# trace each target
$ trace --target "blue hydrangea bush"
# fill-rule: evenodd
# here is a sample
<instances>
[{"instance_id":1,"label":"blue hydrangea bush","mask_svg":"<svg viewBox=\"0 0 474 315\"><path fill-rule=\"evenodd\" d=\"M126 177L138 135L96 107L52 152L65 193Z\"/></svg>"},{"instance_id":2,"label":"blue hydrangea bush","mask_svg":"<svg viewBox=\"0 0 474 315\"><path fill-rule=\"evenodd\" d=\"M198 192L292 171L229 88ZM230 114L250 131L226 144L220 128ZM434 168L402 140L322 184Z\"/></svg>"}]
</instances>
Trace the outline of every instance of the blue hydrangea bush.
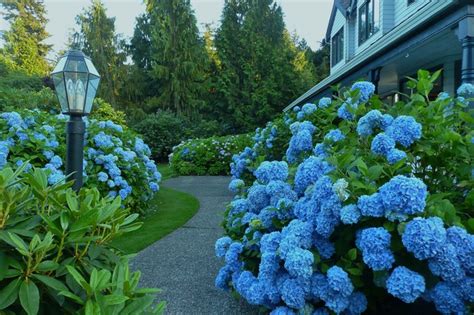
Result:
<instances>
[{"instance_id":1,"label":"blue hydrangea bush","mask_svg":"<svg viewBox=\"0 0 474 315\"><path fill-rule=\"evenodd\" d=\"M151 199L158 190L161 177L153 160L150 159L150 149L136 133L111 121L99 121L92 119L85 119L87 128L85 139L84 170L84 187L96 187L102 195L111 197L120 196L124 205L128 207L135 212L144 212L146 208L146 202ZM27 172L32 166L49 170L48 181L51 186L65 180L65 124L69 117L62 115L54 115L39 111L25 111L20 113L16 112L6 112L0 113L0 169L7 167L17 167L27 163Z\"/></svg>"},{"instance_id":2,"label":"blue hydrangea bush","mask_svg":"<svg viewBox=\"0 0 474 315\"><path fill-rule=\"evenodd\" d=\"M234 156L231 170L233 178L229 186L236 196L227 207L223 224L226 234L215 243L216 255L225 261L216 278L216 287L236 292L250 304L260 306L272 314L360 314L366 312L381 314L392 312L462 314L471 312L474 299L474 169L474 111L468 104L474 93L474 86L466 84L459 88L457 98L443 93L435 100L429 100L429 93L439 73L433 74L420 70L417 79L410 82L412 93L403 101L387 105L374 93L375 87L369 82L358 82L349 89L341 91L332 99L323 98L317 104L306 104L257 132L254 145ZM286 142L283 150L275 151L267 142Z\"/></svg>"},{"instance_id":3,"label":"blue hydrangea bush","mask_svg":"<svg viewBox=\"0 0 474 315\"><path fill-rule=\"evenodd\" d=\"M247 134L241 135L234 135L219 137L213 137L202 139L192 139L182 142L173 148L173 152L169 156L169 163L174 172L178 175L229 175L229 165L234 154L238 153L251 144L251 136Z\"/></svg>"}]
</instances>

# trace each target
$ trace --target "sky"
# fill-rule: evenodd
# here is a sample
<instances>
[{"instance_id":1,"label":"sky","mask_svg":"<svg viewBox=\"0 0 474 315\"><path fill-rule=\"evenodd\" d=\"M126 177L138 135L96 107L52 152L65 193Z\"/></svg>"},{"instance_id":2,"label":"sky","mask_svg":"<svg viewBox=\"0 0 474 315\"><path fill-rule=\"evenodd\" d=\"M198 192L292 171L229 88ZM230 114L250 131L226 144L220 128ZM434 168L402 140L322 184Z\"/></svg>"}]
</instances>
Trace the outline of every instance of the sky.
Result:
<instances>
[{"instance_id":1,"label":"sky","mask_svg":"<svg viewBox=\"0 0 474 315\"><path fill-rule=\"evenodd\" d=\"M321 40L325 34L332 6L332 0L276 0L282 7L287 28L291 32L296 32L300 38L304 38L313 49L318 48ZM64 49L68 37L75 25L75 16L90 4L90 0L44 0L49 21L46 28L51 35L46 42L53 45L54 53ZM146 9L142 0L103 0L106 7L108 16L116 17L115 25L117 33L121 33L127 38L132 36L136 17ZM200 29L202 30L204 24L211 23L218 27L224 0L191 0ZM0 31L9 28L4 20L0 19ZM53 52L52 57L56 56Z\"/></svg>"}]
</instances>

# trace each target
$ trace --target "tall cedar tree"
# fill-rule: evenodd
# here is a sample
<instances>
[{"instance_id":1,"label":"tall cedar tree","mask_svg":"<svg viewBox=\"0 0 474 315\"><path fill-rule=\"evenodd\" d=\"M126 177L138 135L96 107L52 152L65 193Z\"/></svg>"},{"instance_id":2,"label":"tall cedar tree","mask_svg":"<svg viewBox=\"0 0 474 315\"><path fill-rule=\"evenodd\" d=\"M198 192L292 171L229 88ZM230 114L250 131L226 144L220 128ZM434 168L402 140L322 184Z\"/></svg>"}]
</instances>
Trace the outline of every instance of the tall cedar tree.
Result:
<instances>
[{"instance_id":1,"label":"tall cedar tree","mask_svg":"<svg viewBox=\"0 0 474 315\"><path fill-rule=\"evenodd\" d=\"M124 45L119 36L115 34L115 18L111 18L107 17L104 4L99 0L93 0L90 7L84 10L81 14L76 17L76 21L79 27L83 39L82 46L82 51L92 59L101 77L101 81L98 93L99 96L109 102L114 106L118 106L118 99L120 91L123 85L123 79L125 76L124 62L126 61L126 54L122 49Z\"/></svg>"},{"instance_id":2,"label":"tall cedar tree","mask_svg":"<svg viewBox=\"0 0 474 315\"><path fill-rule=\"evenodd\" d=\"M148 0L147 5L147 10L150 15L151 33L151 75L157 82L157 96L155 101L158 108L169 108L179 114L183 114L193 118L203 104L202 97L202 90L205 77L204 70L206 58L203 42L200 37L196 19L189 0Z\"/></svg>"},{"instance_id":3,"label":"tall cedar tree","mask_svg":"<svg viewBox=\"0 0 474 315\"><path fill-rule=\"evenodd\" d=\"M4 17L10 24L10 29L3 34L3 38L5 43L1 54L10 59L15 67L24 71L29 74L46 75L49 71L49 66L46 60L46 57L52 47L44 42L49 36L45 28L47 22L45 6L42 0L6 0L1 2L4 11Z\"/></svg>"},{"instance_id":4,"label":"tall cedar tree","mask_svg":"<svg viewBox=\"0 0 474 315\"><path fill-rule=\"evenodd\" d=\"M221 26L217 31L215 42L222 70L219 77L218 84L219 111L226 114L225 120L231 124L231 131L236 132L248 131L258 126L262 126L279 113L292 100L307 89L313 82L312 67L308 61L304 52L297 47L294 41L286 30L281 9L273 0L226 0L221 20Z\"/></svg>"}]
</instances>

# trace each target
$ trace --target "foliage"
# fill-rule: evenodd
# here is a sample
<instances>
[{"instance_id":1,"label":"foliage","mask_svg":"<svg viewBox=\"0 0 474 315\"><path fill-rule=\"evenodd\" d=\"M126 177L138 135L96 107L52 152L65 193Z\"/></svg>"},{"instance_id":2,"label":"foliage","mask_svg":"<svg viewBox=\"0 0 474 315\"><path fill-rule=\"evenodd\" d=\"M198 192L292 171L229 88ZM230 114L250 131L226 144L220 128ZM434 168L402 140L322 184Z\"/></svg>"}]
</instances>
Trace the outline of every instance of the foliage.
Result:
<instances>
[{"instance_id":1,"label":"foliage","mask_svg":"<svg viewBox=\"0 0 474 315\"><path fill-rule=\"evenodd\" d=\"M84 10L81 14L76 17L76 22L80 29L83 39L82 48L83 52L91 58L97 70L101 76L101 80L98 92L98 96L115 106L118 106L118 100L119 90L125 86L124 77L124 63L126 60L126 54L123 48L125 44L115 33L115 18L109 18L106 14L106 9L101 0L93 0L90 7Z\"/></svg>"},{"instance_id":2,"label":"foliage","mask_svg":"<svg viewBox=\"0 0 474 315\"><path fill-rule=\"evenodd\" d=\"M50 35L46 32L46 13L43 1L39 0L19 0L15 1L2 1L1 5L5 11L5 20L10 22L10 29L3 33L3 38L5 44L1 54L6 56L11 60L14 67L22 70L29 74L37 74L44 75L48 72L49 68L45 58L50 50L50 45L44 44L44 40Z\"/></svg>"},{"instance_id":3,"label":"foliage","mask_svg":"<svg viewBox=\"0 0 474 315\"><path fill-rule=\"evenodd\" d=\"M119 110L114 109L111 104L107 103L107 102L100 98L94 99L94 103L90 117L91 118L100 121L110 121L123 127L126 127L126 117L125 113Z\"/></svg>"},{"instance_id":4,"label":"foliage","mask_svg":"<svg viewBox=\"0 0 474 315\"><path fill-rule=\"evenodd\" d=\"M474 218L474 174L472 169L474 153L474 111L465 97L474 97L474 85L466 84L460 87L456 99L442 92L435 101L429 101L429 93L440 73L433 74L420 70L417 78L408 83L412 91L407 102L400 101L393 105L384 104L374 93L375 87L370 82L358 82L349 90L341 91L335 99L322 98L318 105L307 104L256 133L254 147L246 149L234 158L232 172L234 179L229 186L237 195L227 208L224 224L227 235L216 242L216 254L227 262L216 277L216 286L226 290L234 290L250 303L272 309L272 314L293 314L302 309L306 312L359 314L367 310L378 313L404 309L409 313L427 313L436 310L442 313L470 313L473 299Z\"/></svg>"},{"instance_id":5,"label":"foliage","mask_svg":"<svg viewBox=\"0 0 474 315\"><path fill-rule=\"evenodd\" d=\"M232 155L240 151L250 144L251 138L247 133L242 135L235 135L220 137L212 137L204 139L193 139L185 141L174 147L169 159L171 167L176 174L181 175L227 175L229 171L229 166Z\"/></svg>"},{"instance_id":6,"label":"foliage","mask_svg":"<svg viewBox=\"0 0 474 315\"><path fill-rule=\"evenodd\" d=\"M202 104L200 97L205 57L204 47L200 38L195 16L189 1L176 0L160 1L149 0L147 4L147 10L150 17L151 57L151 77L158 82L156 96L158 108L165 109L171 109L179 114L183 113L189 116L196 113Z\"/></svg>"},{"instance_id":7,"label":"foliage","mask_svg":"<svg viewBox=\"0 0 474 315\"><path fill-rule=\"evenodd\" d=\"M138 229L142 224L135 222L137 215L128 213L121 205L120 198L102 198L97 189L83 189L77 196L69 187L71 183L48 185L48 171L37 169L26 172L26 164L14 171L9 167L0 171L0 222L1 226L0 235L0 310L9 314L17 314L24 313L32 315L40 313L57 314L70 314L78 312L88 314L125 314L160 313L165 304L160 303L154 311L151 307L156 289L137 288L140 272L129 272L127 256L122 256L110 246L110 242L118 236Z\"/></svg>"},{"instance_id":8,"label":"foliage","mask_svg":"<svg viewBox=\"0 0 474 315\"><path fill-rule=\"evenodd\" d=\"M217 78L216 87L217 91L214 111L223 121L231 124L230 130L244 132L263 124L270 119L282 109L282 104L288 103L308 88L312 82L311 67L304 52L299 49L285 28L281 7L271 0L263 1L229 1L225 3L221 20L221 25L217 30L215 37L215 44L221 69Z\"/></svg>"},{"instance_id":9,"label":"foliage","mask_svg":"<svg viewBox=\"0 0 474 315\"><path fill-rule=\"evenodd\" d=\"M220 133L219 126L216 122L202 120L198 121L189 121L186 117L172 113L173 112L159 110L157 113L148 115L139 119L136 118L137 123L132 124L133 128L144 137L145 142L150 146L153 158L159 161L167 161L168 155L172 152L172 148L184 140L193 137L207 137Z\"/></svg>"},{"instance_id":10,"label":"foliage","mask_svg":"<svg viewBox=\"0 0 474 315\"><path fill-rule=\"evenodd\" d=\"M124 205L130 207L133 211L143 213L147 208L147 202L159 188L158 184L161 176L157 170L155 163L149 158L150 151L147 145L131 129L124 128L109 121L86 120L87 130L85 146L84 169L84 187L97 187L103 196L109 195L114 196L118 194L124 201ZM65 123L68 116L60 115L53 115L36 110L37 111L24 111L21 115L15 112L1 113L0 118L1 139L0 144L0 167L21 165L27 162L32 165L50 170L48 181L52 184L64 181L64 162L61 157L65 156Z\"/></svg>"}]
</instances>

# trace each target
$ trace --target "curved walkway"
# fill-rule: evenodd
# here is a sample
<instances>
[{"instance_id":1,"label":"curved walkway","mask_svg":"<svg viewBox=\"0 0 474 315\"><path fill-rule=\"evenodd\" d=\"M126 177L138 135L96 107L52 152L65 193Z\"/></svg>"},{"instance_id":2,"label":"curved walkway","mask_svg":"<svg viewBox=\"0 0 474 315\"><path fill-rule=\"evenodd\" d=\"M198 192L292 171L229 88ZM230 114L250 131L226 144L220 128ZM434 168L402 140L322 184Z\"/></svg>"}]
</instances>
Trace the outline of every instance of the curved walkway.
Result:
<instances>
[{"instance_id":1,"label":"curved walkway","mask_svg":"<svg viewBox=\"0 0 474 315\"><path fill-rule=\"evenodd\" d=\"M223 231L220 225L224 208L232 197L227 188L230 179L226 177L206 176L191 176L170 179L165 182L165 186L194 195L200 202L200 208L196 215L183 226L139 253L133 261L132 267L142 271L141 285L145 287L158 287L164 291L158 295L158 299L167 301L166 314L197 314L201 315L214 314L258 314L257 310L241 300L237 300L229 294L214 287L214 279L223 262L214 255L214 241L223 235Z\"/></svg>"}]
</instances>

